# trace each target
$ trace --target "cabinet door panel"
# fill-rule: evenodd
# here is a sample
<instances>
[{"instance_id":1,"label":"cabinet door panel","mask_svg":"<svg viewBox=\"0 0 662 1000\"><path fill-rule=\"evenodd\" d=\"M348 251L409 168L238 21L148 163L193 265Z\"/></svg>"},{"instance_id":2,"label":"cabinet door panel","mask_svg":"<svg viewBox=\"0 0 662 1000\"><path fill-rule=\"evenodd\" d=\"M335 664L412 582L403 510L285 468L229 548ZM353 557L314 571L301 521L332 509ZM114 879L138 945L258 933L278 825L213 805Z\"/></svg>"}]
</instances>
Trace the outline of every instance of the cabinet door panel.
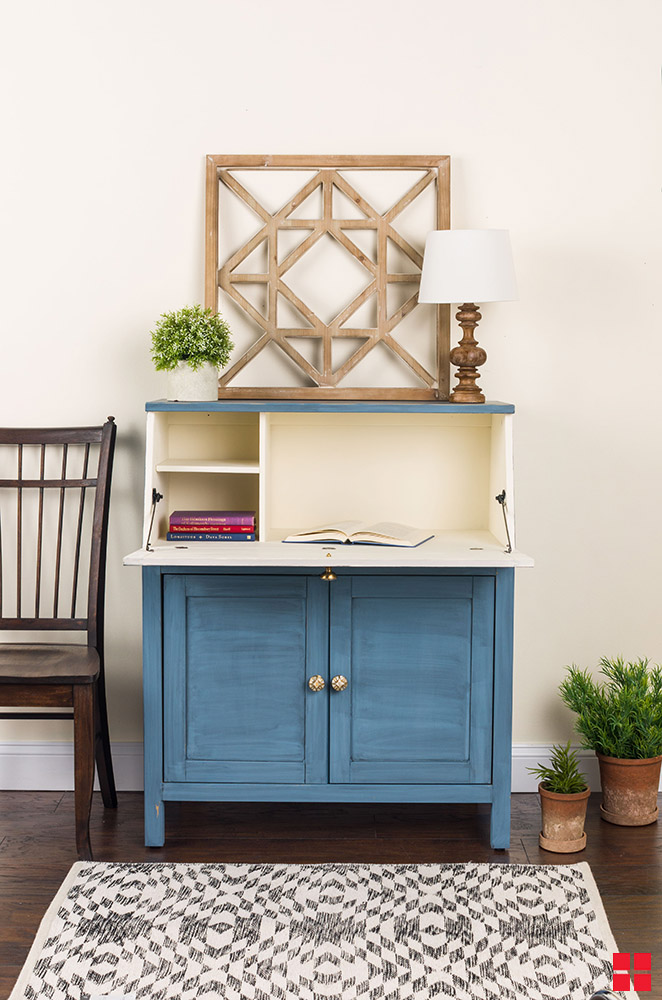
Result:
<instances>
[{"instance_id":1,"label":"cabinet door panel","mask_svg":"<svg viewBox=\"0 0 662 1000\"><path fill-rule=\"evenodd\" d=\"M164 687L166 718L165 780L300 782L319 779L326 762L326 691L315 695L306 688L309 673L325 672L326 663L320 663L319 631L326 627L325 593L306 577L278 577L200 576L192 574L165 578L165 650Z\"/></svg>"},{"instance_id":2,"label":"cabinet door panel","mask_svg":"<svg viewBox=\"0 0 662 1000\"><path fill-rule=\"evenodd\" d=\"M331 591L331 673L341 673L349 678L347 691L331 694L331 781L437 783L491 780L491 739L494 585L492 577L424 577L378 578L366 577L336 581Z\"/></svg>"}]
</instances>

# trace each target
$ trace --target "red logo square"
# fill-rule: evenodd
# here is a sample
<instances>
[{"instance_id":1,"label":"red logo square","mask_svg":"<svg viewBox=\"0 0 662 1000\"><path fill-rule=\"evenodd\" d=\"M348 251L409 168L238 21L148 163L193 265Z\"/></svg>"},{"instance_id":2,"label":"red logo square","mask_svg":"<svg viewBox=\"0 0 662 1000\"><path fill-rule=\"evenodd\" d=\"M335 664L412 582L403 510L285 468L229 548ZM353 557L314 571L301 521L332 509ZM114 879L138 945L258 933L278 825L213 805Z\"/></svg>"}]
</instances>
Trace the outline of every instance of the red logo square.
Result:
<instances>
[{"instance_id":1,"label":"red logo square","mask_svg":"<svg viewBox=\"0 0 662 1000\"><path fill-rule=\"evenodd\" d=\"M650 971L652 967L652 953L635 952L637 953L613 953L613 975L612 990L617 991L628 991L632 989L647 992L652 991L652 977ZM631 960L633 969L632 976L632 987L630 978Z\"/></svg>"}]
</instances>

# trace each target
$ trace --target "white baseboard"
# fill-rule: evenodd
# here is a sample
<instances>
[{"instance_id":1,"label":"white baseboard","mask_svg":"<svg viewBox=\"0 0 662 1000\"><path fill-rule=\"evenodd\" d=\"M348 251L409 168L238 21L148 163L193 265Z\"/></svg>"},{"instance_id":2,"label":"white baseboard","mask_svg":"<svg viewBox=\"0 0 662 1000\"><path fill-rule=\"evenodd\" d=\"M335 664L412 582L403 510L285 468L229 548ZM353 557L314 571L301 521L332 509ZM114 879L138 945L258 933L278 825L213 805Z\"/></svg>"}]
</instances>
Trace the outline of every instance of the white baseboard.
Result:
<instances>
[{"instance_id":1,"label":"white baseboard","mask_svg":"<svg viewBox=\"0 0 662 1000\"><path fill-rule=\"evenodd\" d=\"M0 790L73 790L73 743L48 741L38 742L6 741L0 743ZM143 787L143 743L113 743L112 750L114 775L118 790L129 791L141 791Z\"/></svg>"},{"instance_id":2,"label":"white baseboard","mask_svg":"<svg viewBox=\"0 0 662 1000\"><path fill-rule=\"evenodd\" d=\"M0 790L73 790L73 745L69 742L38 742L0 741ZM117 788L122 791L141 791L143 787L143 743L114 743L112 748L114 769ZM526 768L549 762L550 744L514 744L512 750L512 792L537 792L538 781ZM591 789L597 791L600 787L598 765L594 753L576 747L581 769L586 775Z\"/></svg>"}]
</instances>

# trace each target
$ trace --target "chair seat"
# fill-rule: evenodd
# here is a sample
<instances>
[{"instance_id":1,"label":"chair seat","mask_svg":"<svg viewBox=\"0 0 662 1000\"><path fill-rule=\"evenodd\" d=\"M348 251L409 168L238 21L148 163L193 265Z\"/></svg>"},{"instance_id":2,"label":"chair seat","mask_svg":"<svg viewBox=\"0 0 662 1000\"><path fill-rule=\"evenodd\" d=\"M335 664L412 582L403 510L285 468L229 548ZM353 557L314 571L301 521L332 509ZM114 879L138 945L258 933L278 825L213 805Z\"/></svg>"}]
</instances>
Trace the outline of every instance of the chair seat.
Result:
<instances>
[{"instance_id":1,"label":"chair seat","mask_svg":"<svg viewBox=\"0 0 662 1000\"><path fill-rule=\"evenodd\" d=\"M0 684L92 683L99 677L100 663L97 650L87 645L43 643L0 644Z\"/></svg>"}]
</instances>

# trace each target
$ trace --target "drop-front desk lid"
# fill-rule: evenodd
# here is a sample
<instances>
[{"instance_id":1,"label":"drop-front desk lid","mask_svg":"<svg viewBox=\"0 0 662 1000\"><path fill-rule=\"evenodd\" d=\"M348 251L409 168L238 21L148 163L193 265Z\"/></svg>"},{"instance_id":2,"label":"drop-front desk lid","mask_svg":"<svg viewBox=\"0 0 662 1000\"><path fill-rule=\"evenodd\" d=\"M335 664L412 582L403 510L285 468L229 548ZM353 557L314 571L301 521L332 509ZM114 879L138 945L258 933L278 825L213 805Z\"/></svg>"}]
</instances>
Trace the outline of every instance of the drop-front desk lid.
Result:
<instances>
[{"instance_id":1,"label":"drop-front desk lid","mask_svg":"<svg viewBox=\"0 0 662 1000\"><path fill-rule=\"evenodd\" d=\"M184 543L155 540L151 550L139 549L124 557L124 565L144 566L275 567L318 567L393 568L509 568L530 567L534 565L532 558L516 549L507 554L503 545L488 531L440 531L435 532L433 538L414 548L378 545L265 542L192 542Z\"/></svg>"}]
</instances>

